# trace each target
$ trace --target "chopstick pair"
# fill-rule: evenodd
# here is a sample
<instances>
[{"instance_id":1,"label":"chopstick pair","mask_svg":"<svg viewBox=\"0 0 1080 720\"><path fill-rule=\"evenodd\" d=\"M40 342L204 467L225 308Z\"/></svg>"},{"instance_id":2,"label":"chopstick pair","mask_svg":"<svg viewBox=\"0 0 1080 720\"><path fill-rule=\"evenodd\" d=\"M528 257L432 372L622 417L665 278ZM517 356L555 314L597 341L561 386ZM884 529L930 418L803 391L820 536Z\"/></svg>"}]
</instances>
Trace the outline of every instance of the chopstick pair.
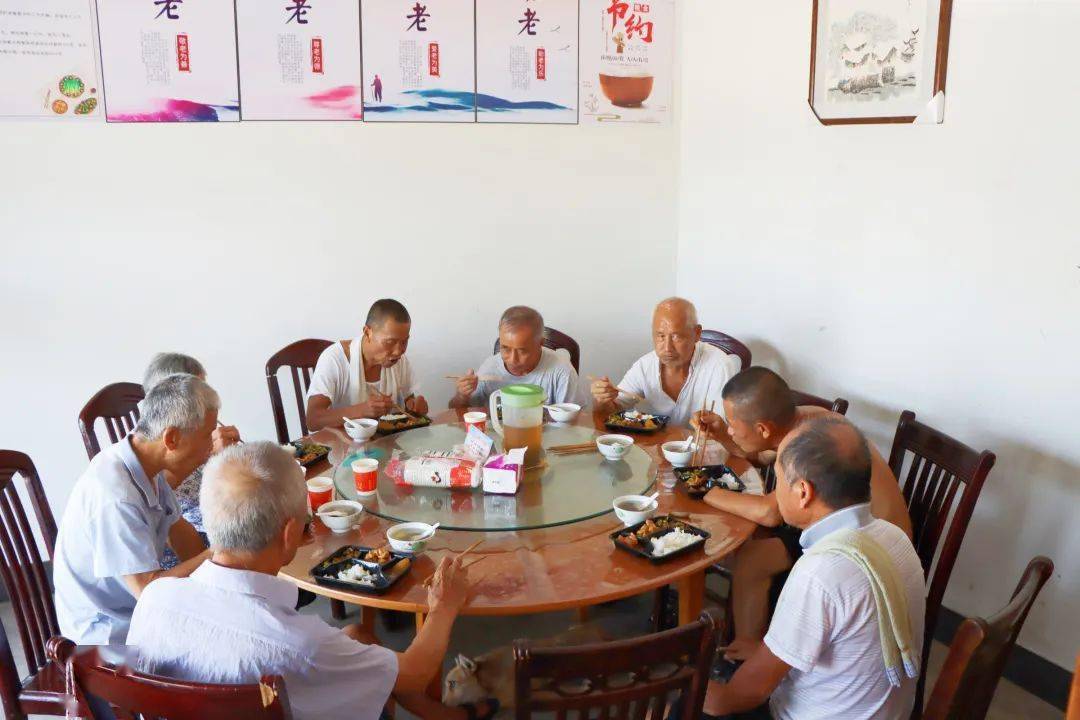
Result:
<instances>
[{"instance_id":1,"label":"chopstick pair","mask_svg":"<svg viewBox=\"0 0 1080 720\"><path fill-rule=\"evenodd\" d=\"M457 555L456 559L461 559L485 541L485 539L481 538L468 547L463 551ZM434 574L423 581L423 587L430 587L434 579ZM466 566L462 569L465 569L479 563L486 558L481 558Z\"/></svg>"},{"instance_id":2,"label":"chopstick pair","mask_svg":"<svg viewBox=\"0 0 1080 720\"><path fill-rule=\"evenodd\" d=\"M710 435L709 428L702 423L699 423L698 429L695 435L695 446L696 448L692 464L695 465L703 465L706 453L706 448ZM708 412L712 413L715 409L715 400L708 406ZM703 400L702 413L706 412L706 401Z\"/></svg>"},{"instance_id":3,"label":"chopstick pair","mask_svg":"<svg viewBox=\"0 0 1080 720\"><path fill-rule=\"evenodd\" d=\"M497 382L501 379L495 376L485 375L476 376L478 381L483 382ZM445 375L444 378L450 380L458 380L468 376L462 375Z\"/></svg>"},{"instance_id":4,"label":"chopstick pair","mask_svg":"<svg viewBox=\"0 0 1080 720\"><path fill-rule=\"evenodd\" d=\"M621 394L633 400L640 402L645 401L644 397L638 394L630 392L615 385L615 389ZM588 380L595 382L600 379L591 375L586 376Z\"/></svg>"},{"instance_id":5,"label":"chopstick pair","mask_svg":"<svg viewBox=\"0 0 1080 720\"><path fill-rule=\"evenodd\" d=\"M597 450L595 443L581 443L576 444L557 446L553 446L546 449L547 452L557 455L574 454Z\"/></svg>"}]
</instances>

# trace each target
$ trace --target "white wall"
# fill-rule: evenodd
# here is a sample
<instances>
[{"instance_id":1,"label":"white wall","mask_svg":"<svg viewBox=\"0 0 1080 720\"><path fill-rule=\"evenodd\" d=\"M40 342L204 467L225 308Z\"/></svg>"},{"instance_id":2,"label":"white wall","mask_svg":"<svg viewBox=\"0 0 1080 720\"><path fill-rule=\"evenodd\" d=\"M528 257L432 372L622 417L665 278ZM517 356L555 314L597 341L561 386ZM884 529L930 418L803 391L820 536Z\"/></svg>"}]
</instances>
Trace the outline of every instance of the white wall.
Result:
<instances>
[{"instance_id":1,"label":"white wall","mask_svg":"<svg viewBox=\"0 0 1080 720\"><path fill-rule=\"evenodd\" d=\"M509 303L533 303L551 324L580 340L584 372L619 372L649 346L648 314L654 301L674 291L676 128L294 124L124 126L6 123L0 137L0 447L21 449L35 458L58 516L86 460L76 425L76 414L92 393L108 382L138 379L155 350L181 350L202 359L224 400L221 416L249 437L274 437L263 367L272 352L301 337L345 338L359 331L371 300L388 294L403 299L415 319L410 354L434 406L444 407L453 386L441 376L476 366L492 349L498 316Z\"/></svg>"},{"instance_id":2,"label":"white wall","mask_svg":"<svg viewBox=\"0 0 1080 720\"><path fill-rule=\"evenodd\" d=\"M1080 525L1080 448L1075 417L1080 391L1080 224L1075 213L1080 167L1076 130L1080 109L1073 72L1075 39L1080 31L1080 3L1062 1L956 0L944 126L822 127L806 105L811 3L786 0L725 3L720 24L684 24L678 289L698 302L707 324L749 341L757 362L776 368L803 390L851 399L851 415L887 453L899 411L908 407L932 425L998 455L952 577L945 604L962 613L990 613L1006 602L1027 561L1037 553L1051 556L1058 568L1031 615L1020 643L1070 670L1080 646Z\"/></svg>"}]
</instances>

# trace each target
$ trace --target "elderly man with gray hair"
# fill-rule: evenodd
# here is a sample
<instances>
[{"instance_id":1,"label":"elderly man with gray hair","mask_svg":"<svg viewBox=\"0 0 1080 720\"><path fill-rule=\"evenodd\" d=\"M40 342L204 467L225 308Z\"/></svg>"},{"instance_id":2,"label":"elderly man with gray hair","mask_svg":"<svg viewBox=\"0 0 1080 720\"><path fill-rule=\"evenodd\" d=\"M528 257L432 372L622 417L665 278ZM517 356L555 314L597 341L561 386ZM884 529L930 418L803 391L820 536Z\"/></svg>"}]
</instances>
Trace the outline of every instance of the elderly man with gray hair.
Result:
<instances>
[{"instance_id":1,"label":"elderly man with gray hair","mask_svg":"<svg viewBox=\"0 0 1080 720\"><path fill-rule=\"evenodd\" d=\"M470 590L459 560L442 559L428 593L430 613L410 647L402 653L362 642L363 632L357 625L338 630L316 616L296 612L297 586L277 576L281 568L293 560L302 540L307 511L303 472L291 456L271 442L255 442L231 447L214 457L205 468L201 497L205 524L214 555L188 578L157 581L138 599L127 643L138 648L138 667L145 671L196 682L253 683L266 673L284 676L294 718L376 720L392 692L403 706L423 718L489 717L497 708L488 705L480 716L475 708L448 708L426 697L423 691L440 670L454 621Z\"/></svg>"},{"instance_id":2,"label":"elderly man with gray hair","mask_svg":"<svg viewBox=\"0 0 1080 720\"><path fill-rule=\"evenodd\" d=\"M213 450L213 435L220 403L217 393L201 379L190 375L174 375L159 382L146 397L141 417L133 433L99 453L76 483L61 520L54 556L54 579L57 613L61 634L79 644L123 644L137 597L151 582L162 576L182 577L191 573L206 557L194 529L181 518L172 483L179 483L207 460ZM170 570L162 570L161 562L167 545L173 548L182 562Z\"/></svg>"},{"instance_id":3,"label":"elderly man with gray hair","mask_svg":"<svg viewBox=\"0 0 1080 720\"><path fill-rule=\"evenodd\" d=\"M578 375L565 351L554 351L543 346L544 320L539 312L527 306L514 306L504 312L499 323L499 352L483 361L477 371L470 370L458 380L455 395L449 403L452 408L486 406L489 398L495 391L508 384L529 384L541 386L547 395L546 404L581 403Z\"/></svg>"}]
</instances>

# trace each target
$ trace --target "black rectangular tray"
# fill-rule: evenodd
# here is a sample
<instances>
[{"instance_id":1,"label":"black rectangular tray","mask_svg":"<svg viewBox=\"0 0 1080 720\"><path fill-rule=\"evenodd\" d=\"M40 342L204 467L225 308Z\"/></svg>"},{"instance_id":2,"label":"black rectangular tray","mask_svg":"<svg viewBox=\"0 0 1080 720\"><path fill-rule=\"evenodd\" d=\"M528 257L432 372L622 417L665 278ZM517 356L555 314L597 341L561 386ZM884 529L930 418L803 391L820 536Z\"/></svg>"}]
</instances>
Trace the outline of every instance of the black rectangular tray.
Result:
<instances>
[{"instance_id":1,"label":"black rectangular tray","mask_svg":"<svg viewBox=\"0 0 1080 720\"><path fill-rule=\"evenodd\" d=\"M673 468L673 472L677 480L682 483L688 495L695 498L702 498L711 488L718 487L740 493L746 490L746 485L731 468L722 464L691 466L679 468ZM708 479L703 485L696 489L691 488L687 483L688 478L695 470L704 470L707 474ZM733 477L734 482L722 478L729 474Z\"/></svg>"},{"instance_id":2,"label":"black rectangular tray","mask_svg":"<svg viewBox=\"0 0 1080 720\"><path fill-rule=\"evenodd\" d=\"M347 546L340 548L311 569L311 573L317 584L349 591L376 594L382 594L386 592L411 569L412 558L404 554L391 551L391 560L383 565L362 560L361 556L374 548L359 546ZM337 574L348 565L362 565L377 578L374 585L367 585L338 579Z\"/></svg>"},{"instance_id":3,"label":"black rectangular tray","mask_svg":"<svg viewBox=\"0 0 1080 720\"><path fill-rule=\"evenodd\" d=\"M303 445L313 445L317 446L321 449L318 455L314 458L301 463L305 468L320 462L328 457L330 451L329 447L319 443L307 442L300 440L289 441L289 444L296 448L296 457L299 462Z\"/></svg>"},{"instance_id":4,"label":"black rectangular tray","mask_svg":"<svg viewBox=\"0 0 1080 720\"><path fill-rule=\"evenodd\" d=\"M416 422L406 427L384 430L380 427L376 433L381 436L386 436L410 430L426 427L432 424L430 417L423 415L414 415L410 414Z\"/></svg>"},{"instance_id":5,"label":"black rectangular tray","mask_svg":"<svg viewBox=\"0 0 1080 720\"><path fill-rule=\"evenodd\" d=\"M650 429L619 424L613 422L613 418L622 416L625 411L610 414L605 421L605 427L610 430L627 433L636 434L651 434L664 429L670 421L670 416L664 415L654 414L658 424L658 428Z\"/></svg>"},{"instance_id":6,"label":"black rectangular tray","mask_svg":"<svg viewBox=\"0 0 1080 720\"><path fill-rule=\"evenodd\" d=\"M660 564L680 556L703 549L706 542L699 542L668 554L657 557L639 547L630 547L619 541L618 537L637 532L647 521L642 522L613 532L609 537L617 548L655 564ZM652 518L654 522L661 518L666 518L671 520L687 531L699 535L707 540L711 537L711 533L688 523L683 519L669 515ZM675 527L669 527L650 534L644 539L649 540L666 534L672 531Z\"/></svg>"}]
</instances>

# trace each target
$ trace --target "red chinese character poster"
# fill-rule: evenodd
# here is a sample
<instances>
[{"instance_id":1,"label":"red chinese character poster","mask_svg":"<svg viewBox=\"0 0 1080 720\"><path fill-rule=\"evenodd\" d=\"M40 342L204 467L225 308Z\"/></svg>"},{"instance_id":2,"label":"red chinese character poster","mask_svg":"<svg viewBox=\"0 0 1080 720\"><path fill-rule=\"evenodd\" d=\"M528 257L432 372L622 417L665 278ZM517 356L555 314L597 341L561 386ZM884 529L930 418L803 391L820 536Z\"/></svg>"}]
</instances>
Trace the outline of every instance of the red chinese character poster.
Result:
<instances>
[{"instance_id":1,"label":"red chinese character poster","mask_svg":"<svg viewBox=\"0 0 1080 720\"><path fill-rule=\"evenodd\" d=\"M97 0L100 45L107 121L114 122L236 121L240 119L234 8L232 2L205 2L190 0Z\"/></svg>"},{"instance_id":2,"label":"red chinese character poster","mask_svg":"<svg viewBox=\"0 0 1080 720\"><path fill-rule=\"evenodd\" d=\"M675 32L675 16L673 0L652 0L646 3L629 0L582 0L581 36L582 58L580 89L582 122L621 122L666 124L671 123Z\"/></svg>"},{"instance_id":3,"label":"red chinese character poster","mask_svg":"<svg viewBox=\"0 0 1080 720\"><path fill-rule=\"evenodd\" d=\"M578 0L477 0L477 119L481 122L576 123L578 118Z\"/></svg>"},{"instance_id":4,"label":"red chinese character poster","mask_svg":"<svg viewBox=\"0 0 1080 720\"><path fill-rule=\"evenodd\" d=\"M356 0L236 0L242 116L244 120L360 120L363 114L361 53L360 44L360 7Z\"/></svg>"}]
</instances>

